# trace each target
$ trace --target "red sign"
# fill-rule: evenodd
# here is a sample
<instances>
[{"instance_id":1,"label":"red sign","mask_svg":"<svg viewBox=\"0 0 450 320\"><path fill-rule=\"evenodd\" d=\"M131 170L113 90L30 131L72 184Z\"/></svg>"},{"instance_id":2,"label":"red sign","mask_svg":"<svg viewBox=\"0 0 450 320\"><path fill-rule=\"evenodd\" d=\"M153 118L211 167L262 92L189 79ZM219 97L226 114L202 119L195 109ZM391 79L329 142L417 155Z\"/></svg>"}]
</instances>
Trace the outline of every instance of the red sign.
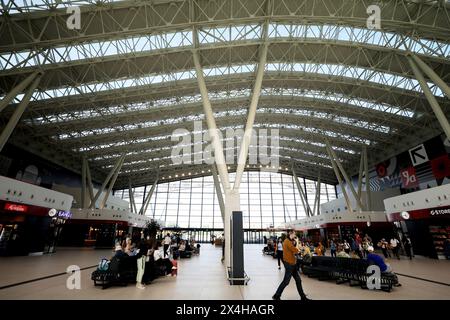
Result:
<instances>
[{"instance_id":1,"label":"red sign","mask_svg":"<svg viewBox=\"0 0 450 320\"><path fill-rule=\"evenodd\" d=\"M448 156L449 155L444 155L430 161L433 174L436 179L443 179L450 176L450 160Z\"/></svg>"},{"instance_id":2,"label":"red sign","mask_svg":"<svg viewBox=\"0 0 450 320\"><path fill-rule=\"evenodd\" d=\"M416 171L414 167L409 167L400 171L402 182L402 187L406 189L418 187L419 183L417 178Z\"/></svg>"},{"instance_id":3,"label":"red sign","mask_svg":"<svg viewBox=\"0 0 450 320\"><path fill-rule=\"evenodd\" d=\"M6 203L4 209L10 211L27 212L28 210L28 206L24 205L10 203Z\"/></svg>"},{"instance_id":4,"label":"red sign","mask_svg":"<svg viewBox=\"0 0 450 320\"><path fill-rule=\"evenodd\" d=\"M426 219L434 217L449 218L450 216L450 207L444 206L445 207L428 208L420 209L416 210L408 211L408 218L402 217L400 212L395 213L391 213L387 215L390 222L396 221L413 220L422 219Z\"/></svg>"}]
</instances>

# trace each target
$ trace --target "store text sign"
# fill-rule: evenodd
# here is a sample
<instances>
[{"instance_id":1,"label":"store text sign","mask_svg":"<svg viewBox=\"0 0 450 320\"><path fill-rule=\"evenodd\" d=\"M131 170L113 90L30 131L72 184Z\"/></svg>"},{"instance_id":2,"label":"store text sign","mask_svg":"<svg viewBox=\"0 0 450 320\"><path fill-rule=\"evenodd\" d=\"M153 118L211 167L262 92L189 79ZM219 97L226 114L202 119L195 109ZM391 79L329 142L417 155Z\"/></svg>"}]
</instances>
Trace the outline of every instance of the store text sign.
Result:
<instances>
[{"instance_id":1,"label":"store text sign","mask_svg":"<svg viewBox=\"0 0 450 320\"><path fill-rule=\"evenodd\" d=\"M25 205L16 204L10 203L6 203L4 209L9 211L26 212L28 211L28 207Z\"/></svg>"},{"instance_id":2,"label":"store text sign","mask_svg":"<svg viewBox=\"0 0 450 320\"><path fill-rule=\"evenodd\" d=\"M450 214L450 208L446 208L448 209L435 209L430 211L430 213L432 216L439 215L445 215Z\"/></svg>"}]
</instances>

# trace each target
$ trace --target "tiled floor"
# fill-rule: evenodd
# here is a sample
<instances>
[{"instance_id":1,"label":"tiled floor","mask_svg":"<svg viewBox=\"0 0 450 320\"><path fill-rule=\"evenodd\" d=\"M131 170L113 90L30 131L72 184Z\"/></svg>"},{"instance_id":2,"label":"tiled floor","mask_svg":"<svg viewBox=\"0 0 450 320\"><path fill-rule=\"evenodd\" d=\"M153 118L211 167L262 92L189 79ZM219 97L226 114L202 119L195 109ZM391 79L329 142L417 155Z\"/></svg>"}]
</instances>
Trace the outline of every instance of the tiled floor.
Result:
<instances>
[{"instance_id":1,"label":"tiled floor","mask_svg":"<svg viewBox=\"0 0 450 320\"><path fill-rule=\"evenodd\" d=\"M103 290L99 287L94 287L90 275L95 268L81 271L81 290L70 290L65 286L69 275L65 274L0 290L0 299L177 299L181 300L204 299L270 299L283 276L284 270L278 270L274 259L261 254L262 245L245 245L245 270L251 279L247 286L229 286L225 276L225 270L220 261L221 249L205 243L201 249L201 255L179 261L179 272L177 278L167 277L157 279L144 290L136 289L133 284L126 287L113 287ZM101 257L110 256L112 252L89 249L66 249L60 248L56 254L52 255L32 257L0 257L0 287L64 272L69 265L77 265L81 268L96 265ZM399 276L402 286L394 289L391 293L379 291L363 290L358 287L350 287L346 284L337 285L333 282L323 281L302 277L305 291L313 299L450 299L450 286ZM418 257L412 261L406 259L389 261L398 273L450 284L450 261L441 261ZM282 299L298 299L293 279L283 294Z\"/></svg>"}]
</instances>

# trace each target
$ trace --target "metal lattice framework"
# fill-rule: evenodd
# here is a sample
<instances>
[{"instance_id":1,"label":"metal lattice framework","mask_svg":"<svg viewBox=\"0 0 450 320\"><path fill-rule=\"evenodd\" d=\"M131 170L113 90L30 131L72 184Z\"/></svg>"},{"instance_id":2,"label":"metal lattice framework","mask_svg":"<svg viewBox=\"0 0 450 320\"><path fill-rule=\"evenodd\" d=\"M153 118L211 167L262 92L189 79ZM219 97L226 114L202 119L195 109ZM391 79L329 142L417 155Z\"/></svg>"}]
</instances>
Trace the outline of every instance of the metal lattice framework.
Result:
<instances>
[{"instance_id":1,"label":"metal lattice framework","mask_svg":"<svg viewBox=\"0 0 450 320\"><path fill-rule=\"evenodd\" d=\"M24 0L2 2L0 21L0 96L4 96L32 73L38 71L42 76L27 108L9 141L76 172L81 172L82 157L88 157L94 179L101 181L120 156L127 155L115 187L127 187L130 179L135 186L152 183L157 173L166 180L210 174L200 165L175 165L171 156L173 130L181 128L194 131L193 121L205 121L193 58L193 50L198 51L218 128L243 128L252 92L261 44L267 46L267 56L254 128L279 129L280 137L278 149L281 171L295 170L301 176L316 179L320 170L322 182L336 183L324 142L327 138L348 172L356 175L361 151L365 145L372 165L442 132L408 60L413 53L433 69L444 82L450 83L450 9L447 1L407 0L376 1L381 10L381 29L368 29L367 24L367 8L374 1L358 0L238 0L83 1ZM428 86L446 115L450 113L450 101L437 85L428 79ZM65 9L77 6L81 9L81 29L68 30L66 22L71 13ZM0 123L5 124L24 95L22 92L0 115ZM258 166L246 166L250 170L259 170ZM237 168L231 164L230 172Z\"/></svg>"}]
</instances>

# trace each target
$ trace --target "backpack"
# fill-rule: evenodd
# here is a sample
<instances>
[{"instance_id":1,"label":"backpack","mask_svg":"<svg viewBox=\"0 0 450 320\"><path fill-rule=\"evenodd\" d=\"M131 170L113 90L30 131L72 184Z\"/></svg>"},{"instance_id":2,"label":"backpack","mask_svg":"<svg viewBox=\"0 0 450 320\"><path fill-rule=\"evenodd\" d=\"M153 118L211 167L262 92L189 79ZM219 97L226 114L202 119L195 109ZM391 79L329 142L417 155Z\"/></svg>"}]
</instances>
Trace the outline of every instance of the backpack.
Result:
<instances>
[{"instance_id":1,"label":"backpack","mask_svg":"<svg viewBox=\"0 0 450 320\"><path fill-rule=\"evenodd\" d=\"M107 271L109 268L110 261L108 259L104 258L102 258L99 263L97 269L97 270L102 271Z\"/></svg>"}]
</instances>

